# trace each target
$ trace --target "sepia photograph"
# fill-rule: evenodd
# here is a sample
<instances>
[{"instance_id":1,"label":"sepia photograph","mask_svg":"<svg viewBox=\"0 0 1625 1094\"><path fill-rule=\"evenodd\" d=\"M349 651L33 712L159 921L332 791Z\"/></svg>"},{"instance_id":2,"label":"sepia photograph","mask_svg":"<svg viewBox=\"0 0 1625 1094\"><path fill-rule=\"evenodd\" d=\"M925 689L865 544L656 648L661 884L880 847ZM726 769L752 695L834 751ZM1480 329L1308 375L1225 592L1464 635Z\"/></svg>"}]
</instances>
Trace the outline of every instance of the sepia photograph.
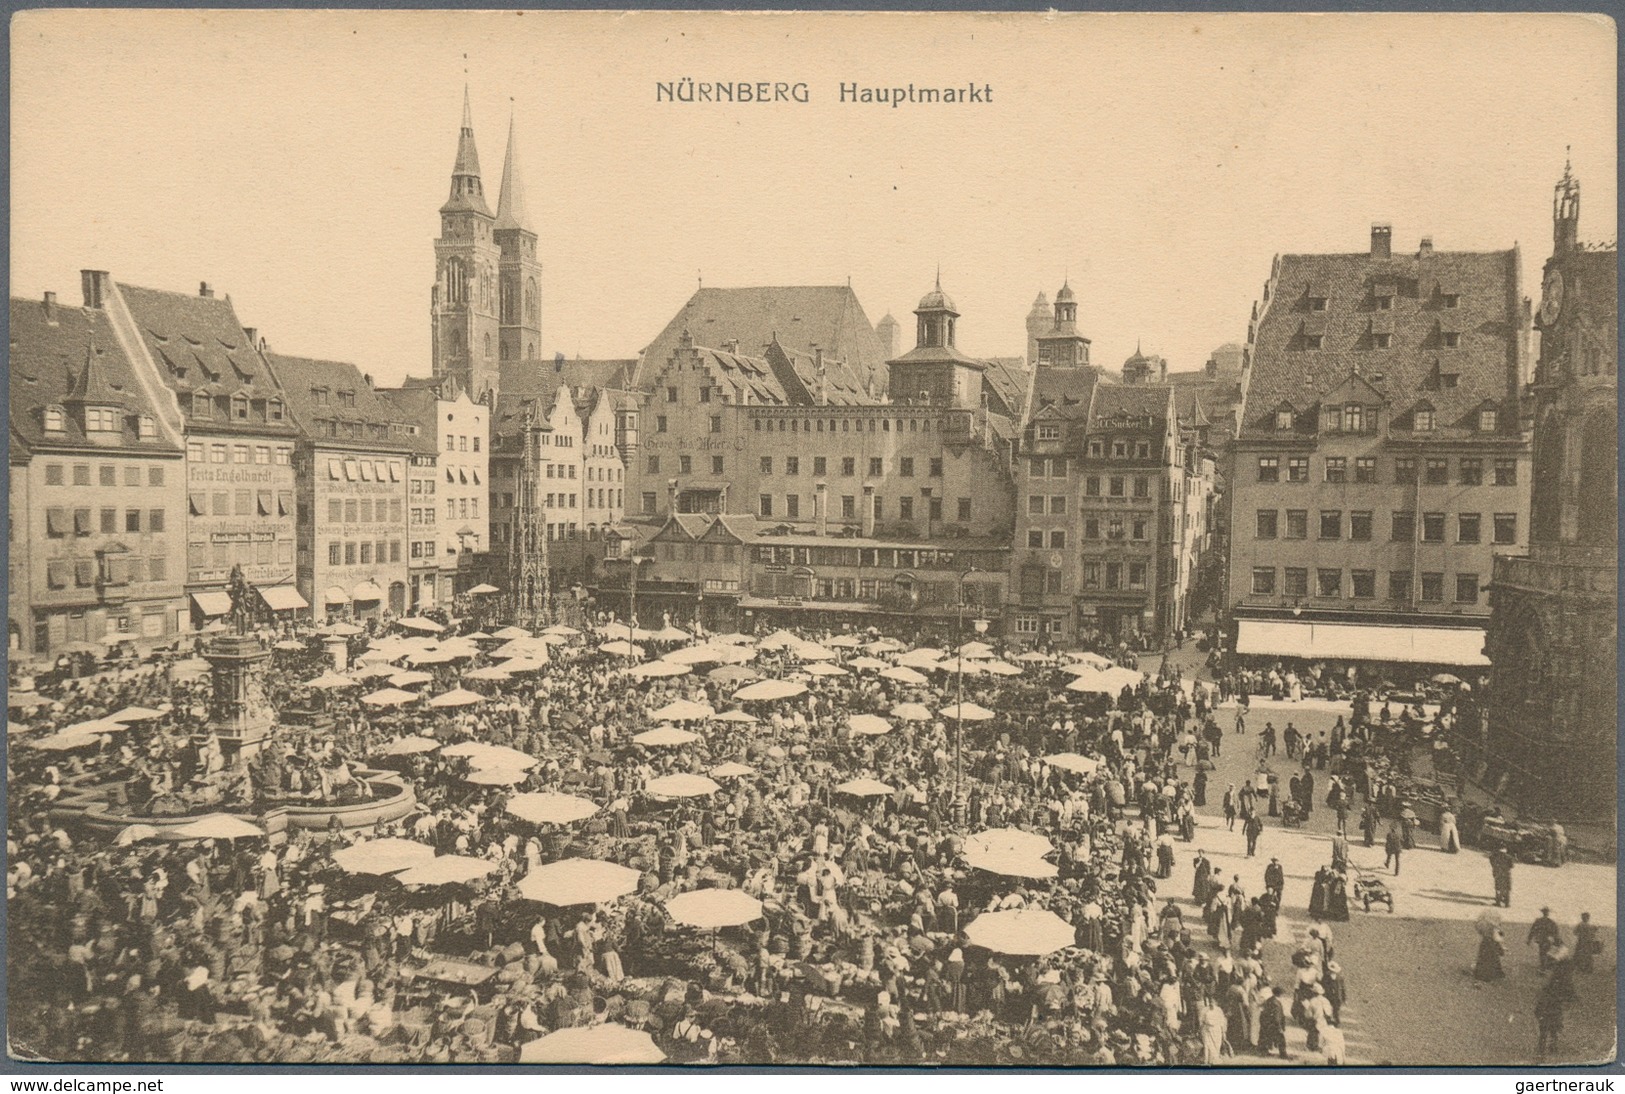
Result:
<instances>
[{"instance_id":1,"label":"sepia photograph","mask_svg":"<svg viewBox=\"0 0 1625 1094\"><path fill-rule=\"evenodd\" d=\"M1617 1054L1617 25L1599 14L162 10L54 8L11 16L6 1065L560 1065L913 1068L1541 1068L1612 1063Z\"/></svg>"}]
</instances>

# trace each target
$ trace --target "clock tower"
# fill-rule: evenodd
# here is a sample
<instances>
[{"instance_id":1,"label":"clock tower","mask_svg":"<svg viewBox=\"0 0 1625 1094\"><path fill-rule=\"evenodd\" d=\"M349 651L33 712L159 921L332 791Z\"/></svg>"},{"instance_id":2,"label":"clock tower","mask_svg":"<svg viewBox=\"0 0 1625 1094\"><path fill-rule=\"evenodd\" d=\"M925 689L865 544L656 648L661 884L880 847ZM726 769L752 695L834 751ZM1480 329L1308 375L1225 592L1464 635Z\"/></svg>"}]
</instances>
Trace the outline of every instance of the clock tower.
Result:
<instances>
[{"instance_id":1,"label":"clock tower","mask_svg":"<svg viewBox=\"0 0 1625 1094\"><path fill-rule=\"evenodd\" d=\"M497 387L500 328L498 309L498 277L503 253L495 237L496 222L485 200L466 87L463 114L448 200L440 209L441 235L435 242L436 280L432 295L432 367L435 378L446 379L478 401Z\"/></svg>"}]
</instances>

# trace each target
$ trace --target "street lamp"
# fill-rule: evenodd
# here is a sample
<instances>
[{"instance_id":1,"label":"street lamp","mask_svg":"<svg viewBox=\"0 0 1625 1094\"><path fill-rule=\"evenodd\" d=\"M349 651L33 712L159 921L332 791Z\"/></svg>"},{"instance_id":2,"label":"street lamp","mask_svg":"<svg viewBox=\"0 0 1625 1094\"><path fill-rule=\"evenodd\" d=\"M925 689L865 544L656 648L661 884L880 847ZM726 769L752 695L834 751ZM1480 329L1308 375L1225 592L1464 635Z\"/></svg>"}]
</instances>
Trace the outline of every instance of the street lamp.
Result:
<instances>
[{"instance_id":1,"label":"street lamp","mask_svg":"<svg viewBox=\"0 0 1625 1094\"><path fill-rule=\"evenodd\" d=\"M964 586L966 578L973 574L984 573L978 567L971 567L959 575L958 586L959 592L955 636L957 711L961 716L955 718L953 811L956 825L964 826L967 811L962 786L963 690L963 670L962 635L966 603ZM978 633L984 633L988 624L985 619L977 619L976 626Z\"/></svg>"},{"instance_id":2,"label":"street lamp","mask_svg":"<svg viewBox=\"0 0 1625 1094\"><path fill-rule=\"evenodd\" d=\"M633 553L627 559L630 569L630 584L628 633L628 659L631 660L635 655L635 631L637 586L639 570L642 565L654 561L652 556Z\"/></svg>"}]
</instances>

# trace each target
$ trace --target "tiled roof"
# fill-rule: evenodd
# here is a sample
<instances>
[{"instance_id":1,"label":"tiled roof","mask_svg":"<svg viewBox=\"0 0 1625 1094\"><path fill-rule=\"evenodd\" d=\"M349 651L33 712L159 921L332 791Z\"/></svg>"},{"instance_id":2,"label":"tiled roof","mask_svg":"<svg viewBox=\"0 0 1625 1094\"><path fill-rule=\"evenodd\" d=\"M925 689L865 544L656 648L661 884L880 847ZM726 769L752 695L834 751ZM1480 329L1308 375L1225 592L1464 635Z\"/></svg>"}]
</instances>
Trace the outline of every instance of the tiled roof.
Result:
<instances>
[{"instance_id":1,"label":"tiled roof","mask_svg":"<svg viewBox=\"0 0 1625 1094\"><path fill-rule=\"evenodd\" d=\"M417 433L400 438L416 455L438 454L437 408L438 392L435 387L409 380L399 389L375 389L375 393L382 402L393 408L391 412L398 421L417 428Z\"/></svg>"},{"instance_id":2,"label":"tiled roof","mask_svg":"<svg viewBox=\"0 0 1625 1094\"><path fill-rule=\"evenodd\" d=\"M88 357L93 357L92 382L97 397L114 397L127 413L124 444L142 451L170 453L177 449L155 441L137 442L134 420L138 415L156 415L116 337L106 311L54 304L49 306L38 300L12 298L10 302L9 368L10 388L9 412L13 440L30 447L62 445L76 446L88 443L76 413L66 413L65 432L44 433L44 408L66 403L76 384L82 383Z\"/></svg>"},{"instance_id":3,"label":"tiled roof","mask_svg":"<svg viewBox=\"0 0 1625 1094\"><path fill-rule=\"evenodd\" d=\"M819 362L815 354L797 350L775 343L767 348L764 359L772 368L792 403L799 405L866 405L875 401L863 388L861 377L843 362L825 355L822 361L823 377L820 383Z\"/></svg>"},{"instance_id":4,"label":"tiled roof","mask_svg":"<svg viewBox=\"0 0 1625 1094\"><path fill-rule=\"evenodd\" d=\"M1103 385L1099 371L1092 368L1064 368L1041 366L1036 369L1033 400L1028 412L1032 414L1047 406L1053 406L1066 417L1085 417L1095 388Z\"/></svg>"},{"instance_id":5,"label":"tiled roof","mask_svg":"<svg viewBox=\"0 0 1625 1094\"><path fill-rule=\"evenodd\" d=\"M1518 252L1421 252L1382 258L1368 254L1284 255L1278 259L1270 299L1259 320L1241 436L1275 435L1274 410L1287 403L1299 412L1300 429L1315 430L1313 411L1319 400L1357 373L1387 400L1387 424L1408 431L1413 411L1425 400L1435 412L1435 437L1469 432L1468 416L1488 402L1503 406L1517 396ZM1458 346L1445 346L1445 334L1455 334ZM1379 309L1376 300L1390 297L1391 308ZM1447 296L1457 297L1457 307L1444 307ZM1375 348L1383 334L1390 345Z\"/></svg>"},{"instance_id":6,"label":"tiled roof","mask_svg":"<svg viewBox=\"0 0 1625 1094\"><path fill-rule=\"evenodd\" d=\"M282 388L295 423L306 437L320 444L406 452L414 450L416 439L388 426L406 424L407 420L392 402L380 396L355 364L296 357L267 351L265 358ZM323 431L322 422L337 422L337 436ZM318 402L317 389L328 392L326 405ZM353 406L344 404L345 392L354 394Z\"/></svg>"},{"instance_id":7,"label":"tiled roof","mask_svg":"<svg viewBox=\"0 0 1625 1094\"><path fill-rule=\"evenodd\" d=\"M1024 357L996 357L988 359L986 369L983 374L984 389L993 397L993 409L1014 418L1020 418L1025 403L1031 374Z\"/></svg>"},{"instance_id":8,"label":"tiled roof","mask_svg":"<svg viewBox=\"0 0 1625 1094\"><path fill-rule=\"evenodd\" d=\"M504 394L545 395L551 397L560 385L585 388L629 389L638 363L636 359L585 359L577 357L570 359L506 361L500 364L499 391Z\"/></svg>"},{"instance_id":9,"label":"tiled roof","mask_svg":"<svg viewBox=\"0 0 1625 1094\"><path fill-rule=\"evenodd\" d=\"M1171 411L1173 387L1163 384L1101 384L1097 388L1090 412L1090 421L1096 421L1120 415L1133 417L1146 416L1165 416Z\"/></svg>"},{"instance_id":10,"label":"tiled roof","mask_svg":"<svg viewBox=\"0 0 1625 1094\"><path fill-rule=\"evenodd\" d=\"M886 351L851 287L845 286L772 286L735 288L699 288L645 350L643 371L652 374L665 366L686 329L697 344L722 347L737 340L742 354L760 354L775 337L783 347L809 353L822 348L826 362L833 360L845 361L859 381L877 393L886 390Z\"/></svg>"}]
</instances>

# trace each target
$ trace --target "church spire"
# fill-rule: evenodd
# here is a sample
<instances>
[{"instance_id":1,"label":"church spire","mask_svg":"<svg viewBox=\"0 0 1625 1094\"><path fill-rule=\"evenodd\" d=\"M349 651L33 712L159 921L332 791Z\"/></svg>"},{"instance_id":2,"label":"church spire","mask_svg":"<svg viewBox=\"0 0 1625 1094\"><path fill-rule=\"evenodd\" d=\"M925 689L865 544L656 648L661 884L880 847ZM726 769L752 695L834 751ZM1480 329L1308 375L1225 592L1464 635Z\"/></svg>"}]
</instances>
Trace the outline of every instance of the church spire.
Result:
<instances>
[{"instance_id":1,"label":"church spire","mask_svg":"<svg viewBox=\"0 0 1625 1094\"><path fill-rule=\"evenodd\" d=\"M457 154L452 173L450 194L442 212L470 210L490 216L489 209L484 200L479 161L473 130L469 91L466 84L462 120L459 135Z\"/></svg>"},{"instance_id":2,"label":"church spire","mask_svg":"<svg viewBox=\"0 0 1625 1094\"><path fill-rule=\"evenodd\" d=\"M524 191L517 151L515 118L511 115L495 228L499 230L515 228L530 232L529 219L525 204Z\"/></svg>"}]
</instances>

